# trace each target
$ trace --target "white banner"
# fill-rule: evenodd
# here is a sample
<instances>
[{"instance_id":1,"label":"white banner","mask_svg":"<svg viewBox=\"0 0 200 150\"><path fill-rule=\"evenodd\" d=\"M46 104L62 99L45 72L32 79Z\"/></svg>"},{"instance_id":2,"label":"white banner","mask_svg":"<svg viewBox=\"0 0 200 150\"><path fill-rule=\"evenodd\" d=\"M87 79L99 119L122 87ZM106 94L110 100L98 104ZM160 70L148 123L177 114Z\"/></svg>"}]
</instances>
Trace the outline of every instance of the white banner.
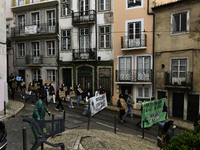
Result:
<instances>
[{"instance_id":1,"label":"white banner","mask_svg":"<svg viewBox=\"0 0 200 150\"><path fill-rule=\"evenodd\" d=\"M107 102L106 93L104 94L93 97L90 98L90 104L91 116L92 116L102 110L107 107Z\"/></svg>"},{"instance_id":2,"label":"white banner","mask_svg":"<svg viewBox=\"0 0 200 150\"><path fill-rule=\"evenodd\" d=\"M27 35L32 34L36 34L37 32L37 25L28 25L26 26L25 27L25 34L29 34Z\"/></svg>"}]
</instances>

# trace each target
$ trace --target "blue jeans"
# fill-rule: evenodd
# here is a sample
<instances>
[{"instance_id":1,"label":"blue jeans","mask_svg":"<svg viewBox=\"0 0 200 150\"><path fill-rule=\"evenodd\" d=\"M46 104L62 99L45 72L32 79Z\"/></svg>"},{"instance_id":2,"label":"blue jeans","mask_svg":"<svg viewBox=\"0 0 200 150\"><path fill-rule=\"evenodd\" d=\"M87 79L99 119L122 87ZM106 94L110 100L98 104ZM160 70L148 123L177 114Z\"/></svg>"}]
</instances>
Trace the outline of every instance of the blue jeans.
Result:
<instances>
[{"instance_id":1,"label":"blue jeans","mask_svg":"<svg viewBox=\"0 0 200 150\"><path fill-rule=\"evenodd\" d=\"M128 109L125 115L125 118L127 116L130 111L131 118L133 118L132 109L132 107L128 107Z\"/></svg>"},{"instance_id":2,"label":"blue jeans","mask_svg":"<svg viewBox=\"0 0 200 150\"><path fill-rule=\"evenodd\" d=\"M82 96L81 95L77 95L77 106L79 104L82 99Z\"/></svg>"},{"instance_id":3,"label":"blue jeans","mask_svg":"<svg viewBox=\"0 0 200 150\"><path fill-rule=\"evenodd\" d=\"M25 96L25 88L22 88L21 95L24 96Z\"/></svg>"},{"instance_id":4,"label":"blue jeans","mask_svg":"<svg viewBox=\"0 0 200 150\"><path fill-rule=\"evenodd\" d=\"M70 96L70 106L73 106L72 98Z\"/></svg>"},{"instance_id":5,"label":"blue jeans","mask_svg":"<svg viewBox=\"0 0 200 150\"><path fill-rule=\"evenodd\" d=\"M34 95L33 91L31 91L31 95L29 95L29 97L25 100L28 101L30 99L32 99L32 104L34 101Z\"/></svg>"}]
</instances>

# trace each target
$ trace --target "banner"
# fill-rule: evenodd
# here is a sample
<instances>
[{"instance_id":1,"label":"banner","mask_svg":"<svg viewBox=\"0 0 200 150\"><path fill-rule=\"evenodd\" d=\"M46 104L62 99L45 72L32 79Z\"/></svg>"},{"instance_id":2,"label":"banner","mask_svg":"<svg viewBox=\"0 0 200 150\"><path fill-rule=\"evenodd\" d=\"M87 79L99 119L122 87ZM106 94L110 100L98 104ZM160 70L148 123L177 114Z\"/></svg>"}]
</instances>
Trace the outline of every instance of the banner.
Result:
<instances>
[{"instance_id":1,"label":"banner","mask_svg":"<svg viewBox=\"0 0 200 150\"><path fill-rule=\"evenodd\" d=\"M144 124L144 128L149 127L153 126L152 125L164 120L168 119L167 104L167 99L165 98L157 100L156 100L145 102L142 103L142 113L141 126L143 129L143 121L145 121Z\"/></svg>"},{"instance_id":2,"label":"banner","mask_svg":"<svg viewBox=\"0 0 200 150\"><path fill-rule=\"evenodd\" d=\"M36 34L37 32L37 25L26 25L25 28L25 34L29 34L27 35L32 34Z\"/></svg>"},{"instance_id":3,"label":"banner","mask_svg":"<svg viewBox=\"0 0 200 150\"><path fill-rule=\"evenodd\" d=\"M90 106L91 116L92 116L102 110L107 107L107 102L106 93L104 94L93 97L90 98Z\"/></svg>"}]
</instances>

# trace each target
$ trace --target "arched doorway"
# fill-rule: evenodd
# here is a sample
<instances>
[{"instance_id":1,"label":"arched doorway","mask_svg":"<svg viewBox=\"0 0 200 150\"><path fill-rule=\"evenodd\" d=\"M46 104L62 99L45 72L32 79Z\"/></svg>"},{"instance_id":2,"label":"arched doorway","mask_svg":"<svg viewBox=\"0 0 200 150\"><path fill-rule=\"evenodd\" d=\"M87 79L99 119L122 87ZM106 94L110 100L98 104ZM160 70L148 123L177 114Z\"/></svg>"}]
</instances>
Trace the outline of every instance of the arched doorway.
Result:
<instances>
[{"instance_id":1,"label":"arched doorway","mask_svg":"<svg viewBox=\"0 0 200 150\"><path fill-rule=\"evenodd\" d=\"M78 70L78 84L80 84L82 86L83 90L87 90L90 91L90 92L93 96L93 79L92 68L87 66L81 66L83 67L79 67Z\"/></svg>"}]
</instances>

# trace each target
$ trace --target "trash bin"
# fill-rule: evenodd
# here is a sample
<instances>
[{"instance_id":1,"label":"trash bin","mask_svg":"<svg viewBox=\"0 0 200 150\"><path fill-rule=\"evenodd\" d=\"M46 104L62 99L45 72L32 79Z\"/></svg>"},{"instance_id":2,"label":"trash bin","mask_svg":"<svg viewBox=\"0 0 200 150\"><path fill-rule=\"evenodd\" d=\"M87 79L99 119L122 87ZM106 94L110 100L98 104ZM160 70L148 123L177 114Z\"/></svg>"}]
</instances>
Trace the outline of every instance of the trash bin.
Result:
<instances>
[{"instance_id":1,"label":"trash bin","mask_svg":"<svg viewBox=\"0 0 200 150\"><path fill-rule=\"evenodd\" d=\"M162 148L162 143L161 142L162 136L164 133L164 128L165 122L158 122L158 131L157 142L157 146L160 148Z\"/></svg>"}]
</instances>

